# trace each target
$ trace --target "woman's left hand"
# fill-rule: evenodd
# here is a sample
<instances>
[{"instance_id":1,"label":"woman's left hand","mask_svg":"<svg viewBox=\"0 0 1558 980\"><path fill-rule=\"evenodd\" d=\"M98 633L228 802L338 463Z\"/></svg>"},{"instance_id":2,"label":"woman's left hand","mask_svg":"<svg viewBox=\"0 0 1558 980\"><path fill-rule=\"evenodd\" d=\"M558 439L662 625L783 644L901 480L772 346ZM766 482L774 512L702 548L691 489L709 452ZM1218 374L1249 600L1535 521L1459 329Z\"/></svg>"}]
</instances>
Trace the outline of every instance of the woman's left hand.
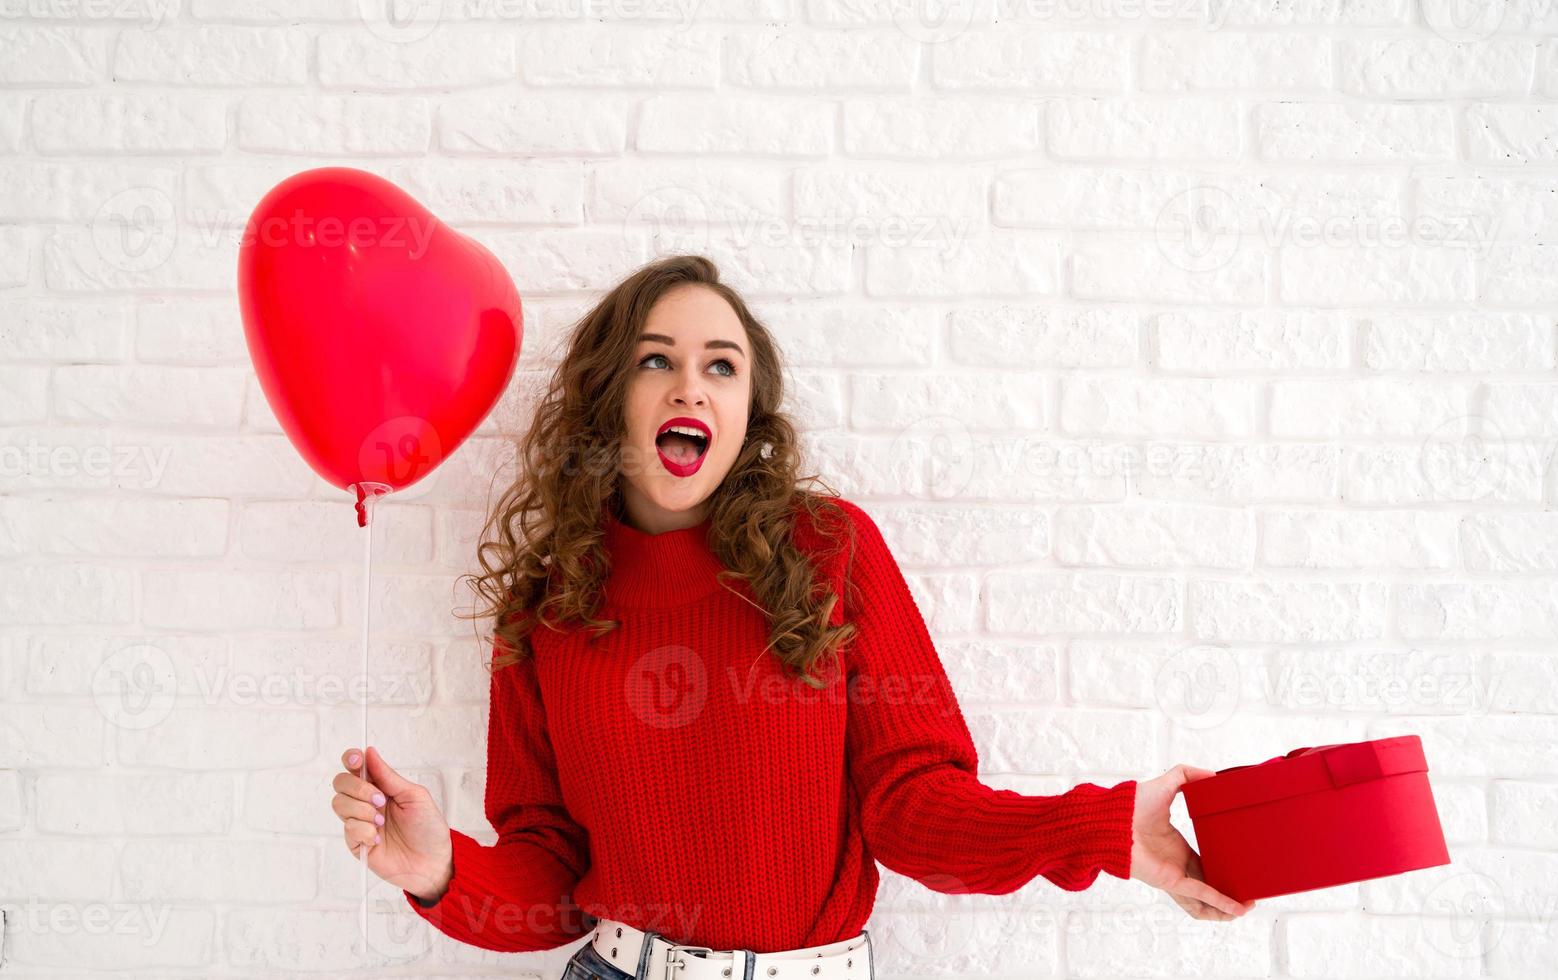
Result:
<instances>
[{"instance_id":1,"label":"woman's left hand","mask_svg":"<svg viewBox=\"0 0 1558 980\"><path fill-rule=\"evenodd\" d=\"M1214 775L1212 771L1180 764L1152 780L1138 781L1132 823L1131 877L1165 891L1193 918L1222 921L1238 918L1255 907L1255 901L1240 903L1204 883L1199 857L1169 820L1170 805L1185 783Z\"/></svg>"}]
</instances>

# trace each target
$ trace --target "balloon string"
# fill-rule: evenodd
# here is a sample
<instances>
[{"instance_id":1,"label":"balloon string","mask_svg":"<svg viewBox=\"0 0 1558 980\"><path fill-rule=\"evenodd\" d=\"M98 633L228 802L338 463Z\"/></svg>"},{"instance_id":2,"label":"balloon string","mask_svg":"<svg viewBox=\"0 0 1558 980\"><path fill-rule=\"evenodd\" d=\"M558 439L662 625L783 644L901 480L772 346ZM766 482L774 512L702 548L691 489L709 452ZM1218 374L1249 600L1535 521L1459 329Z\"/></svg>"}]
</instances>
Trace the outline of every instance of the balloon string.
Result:
<instances>
[{"instance_id":1,"label":"balloon string","mask_svg":"<svg viewBox=\"0 0 1558 980\"><path fill-rule=\"evenodd\" d=\"M367 529L364 538L362 568L362 612L360 638L360 688L362 692L359 749L362 756L360 775L366 778L367 756L367 725L369 649L371 601L371 579L373 530L371 524L372 511L377 498L390 492L391 487L380 483L353 484L357 498L356 508L359 526ZM369 946L367 912L369 847L365 846L359 850L359 927L366 961Z\"/></svg>"}]
</instances>

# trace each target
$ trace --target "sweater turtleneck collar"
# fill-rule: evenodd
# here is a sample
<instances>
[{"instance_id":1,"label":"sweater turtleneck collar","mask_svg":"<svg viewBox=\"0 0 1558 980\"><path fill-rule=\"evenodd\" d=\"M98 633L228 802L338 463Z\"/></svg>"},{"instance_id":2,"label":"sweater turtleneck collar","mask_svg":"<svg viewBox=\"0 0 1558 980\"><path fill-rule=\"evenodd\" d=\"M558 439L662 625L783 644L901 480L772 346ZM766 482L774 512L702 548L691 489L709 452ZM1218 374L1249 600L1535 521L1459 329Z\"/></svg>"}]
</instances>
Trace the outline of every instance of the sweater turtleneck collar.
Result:
<instances>
[{"instance_id":1,"label":"sweater turtleneck collar","mask_svg":"<svg viewBox=\"0 0 1558 980\"><path fill-rule=\"evenodd\" d=\"M633 527L620 520L607 507L602 510L603 544L609 556L610 569L604 586L608 602L628 607L659 608L680 605L703 597L721 587L715 576L725 568L707 542L712 516L693 526L652 534Z\"/></svg>"}]
</instances>

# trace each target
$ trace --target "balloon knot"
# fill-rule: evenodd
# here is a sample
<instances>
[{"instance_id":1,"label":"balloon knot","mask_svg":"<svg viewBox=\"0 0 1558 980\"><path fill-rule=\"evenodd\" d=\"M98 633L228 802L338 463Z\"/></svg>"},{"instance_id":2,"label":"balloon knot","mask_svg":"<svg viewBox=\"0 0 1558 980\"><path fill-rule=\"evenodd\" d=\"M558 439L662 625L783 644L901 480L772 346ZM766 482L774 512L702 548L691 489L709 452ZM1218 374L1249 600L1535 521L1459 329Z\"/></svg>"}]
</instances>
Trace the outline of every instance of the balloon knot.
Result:
<instances>
[{"instance_id":1,"label":"balloon knot","mask_svg":"<svg viewBox=\"0 0 1558 980\"><path fill-rule=\"evenodd\" d=\"M389 493L389 487L379 483L371 483L365 484L360 482L352 484L356 497L355 505L358 527L368 527L369 517L367 503L369 487L374 498Z\"/></svg>"}]
</instances>

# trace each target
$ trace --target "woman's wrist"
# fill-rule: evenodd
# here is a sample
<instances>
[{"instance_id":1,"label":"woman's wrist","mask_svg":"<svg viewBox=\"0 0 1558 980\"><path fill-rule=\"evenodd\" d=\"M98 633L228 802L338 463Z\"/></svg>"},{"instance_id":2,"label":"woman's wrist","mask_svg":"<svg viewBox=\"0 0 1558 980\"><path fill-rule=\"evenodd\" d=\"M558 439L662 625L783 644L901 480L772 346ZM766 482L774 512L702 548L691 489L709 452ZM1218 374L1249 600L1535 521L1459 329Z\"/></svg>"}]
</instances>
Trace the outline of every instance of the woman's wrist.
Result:
<instances>
[{"instance_id":1,"label":"woman's wrist","mask_svg":"<svg viewBox=\"0 0 1558 980\"><path fill-rule=\"evenodd\" d=\"M430 884L425 888L414 891L407 889L408 893L424 908L430 908L438 903L450 888L454 874L454 866L453 857L456 832L450 827L446 832L441 853L430 855L429 864L433 870L422 876Z\"/></svg>"},{"instance_id":2,"label":"woman's wrist","mask_svg":"<svg viewBox=\"0 0 1558 980\"><path fill-rule=\"evenodd\" d=\"M434 877L435 885L426 891L407 891L425 908L430 908L438 903L447 892L452 881L453 875L453 867L452 860L448 860L443 871ZM430 893L433 897L425 897Z\"/></svg>"}]
</instances>

